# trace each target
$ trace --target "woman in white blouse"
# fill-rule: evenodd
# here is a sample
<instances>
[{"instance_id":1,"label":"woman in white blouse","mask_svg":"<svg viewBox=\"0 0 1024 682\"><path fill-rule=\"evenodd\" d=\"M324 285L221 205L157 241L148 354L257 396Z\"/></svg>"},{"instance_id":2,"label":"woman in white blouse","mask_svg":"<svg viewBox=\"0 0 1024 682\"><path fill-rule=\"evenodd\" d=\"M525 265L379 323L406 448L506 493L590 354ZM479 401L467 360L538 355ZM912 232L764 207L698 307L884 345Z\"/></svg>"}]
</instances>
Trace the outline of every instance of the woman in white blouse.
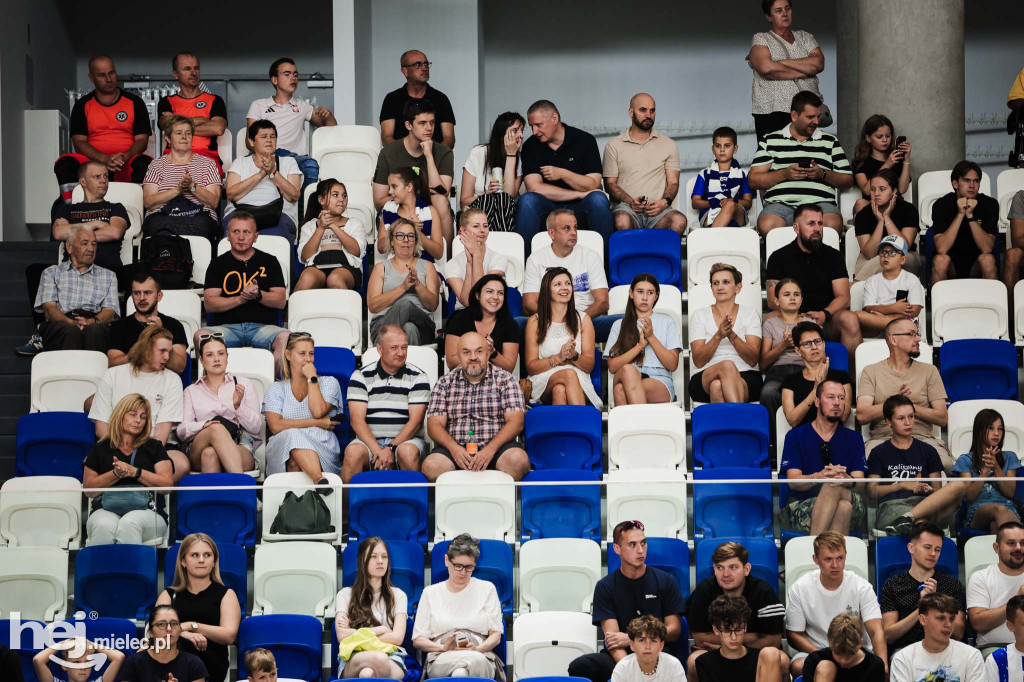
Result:
<instances>
[{"instance_id":1,"label":"woman in white blouse","mask_svg":"<svg viewBox=\"0 0 1024 682\"><path fill-rule=\"evenodd\" d=\"M734 266L717 262L711 268L710 281L716 304L695 311L690 315L691 355L693 366L702 370L690 377L689 388L691 400L704 403L740 403L758 400L762 380L758 365L761 342L761 324L758 312L735 302L742 285L742 275Z\"/></svg>"},{"instance_id":2,"label":"woman in white blouse","mask_svg":"<svg viewBox=\"0 0 1024 682\"><path fill-rule=\"evenodd\" d=\"M460 197L460 205L463 210L472 207L484 210L492 229L499 231L514 231L516 203L522 180L522 171L519 153L522 146L525 121L521 115L515 112L505 112L497 117L492 127L488 142L474 147L470 152L463 169Z\"/></svg>"}]
</instances>

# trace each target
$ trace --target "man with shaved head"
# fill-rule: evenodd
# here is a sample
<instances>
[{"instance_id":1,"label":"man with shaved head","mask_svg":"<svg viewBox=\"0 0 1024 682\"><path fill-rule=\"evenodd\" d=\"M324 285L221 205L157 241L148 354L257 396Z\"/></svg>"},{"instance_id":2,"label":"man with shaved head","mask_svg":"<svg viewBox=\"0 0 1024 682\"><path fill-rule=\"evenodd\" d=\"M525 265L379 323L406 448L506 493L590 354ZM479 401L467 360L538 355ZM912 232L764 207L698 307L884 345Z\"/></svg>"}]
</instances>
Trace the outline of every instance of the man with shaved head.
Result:
<instances>
[{"instance_id":1,"label":"man with shaved head","mask_svg":"<svg viewBox=\"0 0 1024 682\"><path fill-rule=\"evenodd\" d=\"M655 115L655 101L649 93L638 93L631 98L628 113L632 123L624 133L606 143L603 160L603 173L606 191L611 198L614 223L616 230L646 228L671 229L680 234L684 233L687 225L686 216L670 207L679 190L679 153L677 145L671 138L663 136L654 129Z\"/></svg>"},{"instance_id":2,"label":"man with shaved head","mask_svg":"<svg viewBox=\"0 0 1024 682\"><path fill-rule=\"evenodd\" d=\"M525 401L520 385L510 373L488 361L489 349L483 335L471 331L460 338L459 347L460 366L438 380L432 392L426 414L428 434L436 445L422 462L421 471L431 481L435 481L441 474L458 469L468 471L499 470L519 481L530 471L530 463L523 442L517 439L524 425Z\"/></svg>"},{"instance_id":3,"label":"man with shaved head","mask_svg":"<svg viewBox=\"0 0 1024 682\"><path fill-rule=\"evenodd\" d=\"M426 99L433 105L436 115L436 124L431 138L453 150L455 145L455 116L450 102L446 94L428 85L431 63L422 51L414 49L402 53L400 60L401 71L406 79L406 84L387 94L382 104L379 117L382 146L405 137L410 133L404 125L403 113L407 103L414 100Z\"/></svg>"}]
</instances>

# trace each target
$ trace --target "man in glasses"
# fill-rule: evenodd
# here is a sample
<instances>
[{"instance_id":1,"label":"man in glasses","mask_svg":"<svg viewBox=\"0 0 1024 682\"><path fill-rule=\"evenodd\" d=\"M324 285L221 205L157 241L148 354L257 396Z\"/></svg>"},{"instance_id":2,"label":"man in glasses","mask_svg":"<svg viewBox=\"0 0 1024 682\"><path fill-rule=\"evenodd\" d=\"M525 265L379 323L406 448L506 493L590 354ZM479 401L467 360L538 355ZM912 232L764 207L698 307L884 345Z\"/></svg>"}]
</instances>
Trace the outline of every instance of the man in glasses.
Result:
<instances>
[{"instance_id":1,"label":"man in glasses","mask_svg":"<svg viewBox=\"0 0 1024 682\"><path fill-rule=\"evenodd\" d=\"M873 338L879 336L889 322L901 319L909 319L917 322L924 304L924 289L918 277L903 268L907 261L907 243L901 236L889 234L881 240L878 251L881 271L865 280L863 309L854 313L859 320L863 336Z\"/></svg>"},{"instance_id":2,"label":"man in glasses","mask_svg":"<svg viewBox=\"0 0 1024 682\"><path fill-rule=\"evenodd\" d=\"M780 468L788 481L781 492L790 498L783 508L783 526L815 536L830 529L846 536L854 528L863 528L866 520L866 507L863 496L855 490L857 480L863 479L867 471L864 459L863 441L859 433L842 425L841 421L846 402L846 391L841 383L827 379L818 384L815 394L816 417L812 422L794 428L786 435ZM823 479L846 479L823 483Z\"/></svg>"},{"instance_id":3,"label":"man in glasses","mask_svg":"<svg viewBox=\"0 0 1024 682\"><path fill-rule=\"evenodd\" d=\"M686 609L678 584L668 572L646 565L647 545L643 523L634 520L619 522L613 530L614 550L621 560L621 567L600 580L595 587L592 612L593 624L602 628L605 649L600 652L581 656L569 663L569 676L583 677L594 682L608 682L617 663L631 653L630 639L627 633L630 622L635 618L649 614L664 622L666 633L663 641L669 646L678 641L681 633L681 615Z\"/></svg>"},{"instance_id":4,"label":"man in glasses","mask_svg":"<svg viewBox=\"0 0 1024 682\"><path fill-rule=\"evenodd\" d=\"M909 398L915 406L914 437L928 444L938 452L946 475L951 474L954 461L945 443L937 436L934 427L945 427L948 419L946 406L947 396L939 371L929 362L919 362L921 336L916 323L912 320L901 318L887 324L884 331L885 340L889 350L889 358L862 368L858 389L856 416L858 424L870 426L865 454L869 455L875 447L892 437L893 431L884 419L883 404L891 395L902 394Z\"/></svg>"},{"instance_id":5,"label":"man in glasses","mask_svg":"<svg viewBox=\"0 0 1024 682\"><path fill-rule=\"evenodd\" d=\"M406 80L406 84L387 94L382 104L379 117L382 146L408 136L409 132L403 125L403 111L409 101L429 100L433 105L437 114L437 124L430 135L434 141L442 144L450 150L454 150L455 140L455 117L449 98L442 92L429 85L431 63L421 50L410 50L403 53L400 59L401 71Z\"/></svg>"}]
</instances>

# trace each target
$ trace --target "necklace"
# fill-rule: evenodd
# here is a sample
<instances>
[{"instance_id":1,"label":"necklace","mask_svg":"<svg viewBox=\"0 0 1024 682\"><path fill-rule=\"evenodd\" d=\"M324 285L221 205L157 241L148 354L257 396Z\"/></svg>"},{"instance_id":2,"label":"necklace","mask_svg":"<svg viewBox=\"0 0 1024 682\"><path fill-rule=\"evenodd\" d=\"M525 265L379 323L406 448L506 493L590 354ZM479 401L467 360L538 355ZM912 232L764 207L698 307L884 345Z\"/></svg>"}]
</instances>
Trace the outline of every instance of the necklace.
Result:
<instances>
[{"instance_id":1,"label":"necklace","mask_svg":"<svg viewBox=\"0 0 1024 682\"><path fill-rule=\"evenodd\" d=\"M642 674L645 676L650 677L654 676L657 672L657 666L655 666L655 668L650 672L645 672L641 669Z\"/></svg>"}]
</instances>

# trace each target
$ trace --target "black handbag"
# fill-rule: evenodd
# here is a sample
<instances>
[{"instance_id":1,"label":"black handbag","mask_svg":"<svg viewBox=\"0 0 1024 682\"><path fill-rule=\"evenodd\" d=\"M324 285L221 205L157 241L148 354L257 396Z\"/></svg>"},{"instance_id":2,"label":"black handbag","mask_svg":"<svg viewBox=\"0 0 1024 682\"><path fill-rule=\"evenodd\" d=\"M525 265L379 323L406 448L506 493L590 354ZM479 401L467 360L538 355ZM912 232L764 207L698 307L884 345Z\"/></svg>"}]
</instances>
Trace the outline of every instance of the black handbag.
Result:
<instances>
[{"instance_id":1,"label":"black handbag","mask_svg":"<svg viewBox=\"0 0 1024 682\"><path fill-rule=\"evenodd\" d=\"M293 490L286 493L271 527L271 534L320 534L334 532L335 528L331 523L331 515L326 503L320 494L313 490L307 490L298 496Z\"/></svg>"},{"instance_id":2,"label":"black handbag","mask_svg":"<svg viewBox=\"0 0 1024 682\"><path fill-rule=\"evenodd\" d=\"M251 205L242 203L235 203L236 210L243 210L253 215L258 230L266 230L275 227L280 223L283 210L283 198L279 197L277 199L267 204L260 206Z\"/></svg>"}]
</instances>

